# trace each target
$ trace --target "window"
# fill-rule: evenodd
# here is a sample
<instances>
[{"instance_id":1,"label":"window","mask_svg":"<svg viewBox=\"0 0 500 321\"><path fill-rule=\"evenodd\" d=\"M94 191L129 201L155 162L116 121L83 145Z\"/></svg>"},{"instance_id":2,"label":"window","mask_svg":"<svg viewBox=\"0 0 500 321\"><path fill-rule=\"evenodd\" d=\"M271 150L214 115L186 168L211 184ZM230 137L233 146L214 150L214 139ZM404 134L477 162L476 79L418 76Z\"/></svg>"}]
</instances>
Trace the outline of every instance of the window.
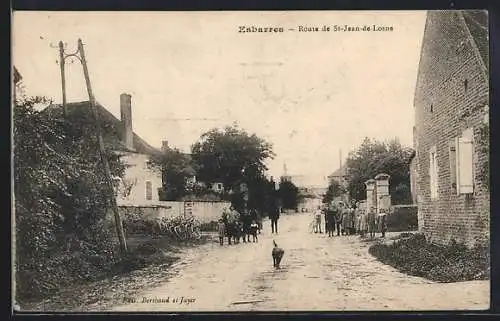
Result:
<instances>
[{"instance_id":1,"label":"window","mask_svg":"<svg viewBox=\"0 0 500 321\"><path fill-rule=\"evenodd\" d=\"M146 181L146 200L152 200L152 185L151 181Z\"/></svg>"},{"instance_id":2,"label":"window","mask_svg":"<svg viewBox=\"0 0 500 321\"><path fill-rule=\"evenodd\" d=\"M222 190L222 185L223 184L219 183L217 185L217 190Z\"/></svg>"},{"instance_id":3,"label":"window","mask_svg":"<svg viewBox=\"0 0 500 321\"><path fill-rule=\"evenodd\" d=\"M463 132L462 136L457 139L457 155L456 164L457 194L468 194L473 193L474 185L474 169L473 158L474 152L473 133L473 129L469 128Z\"/></svg>"},{"instance_id":4,"label":"window","mask_svg":"<svg viewBox=\"0 0 500 321\"><path fill-rule=\"evenodd\" d=\"M437 153L436 146L433 146L430 150L430 163L429 173L430 177L430 185L431 199L437 199L438 197L438 170Z\"/></svg>"}]
</instances>

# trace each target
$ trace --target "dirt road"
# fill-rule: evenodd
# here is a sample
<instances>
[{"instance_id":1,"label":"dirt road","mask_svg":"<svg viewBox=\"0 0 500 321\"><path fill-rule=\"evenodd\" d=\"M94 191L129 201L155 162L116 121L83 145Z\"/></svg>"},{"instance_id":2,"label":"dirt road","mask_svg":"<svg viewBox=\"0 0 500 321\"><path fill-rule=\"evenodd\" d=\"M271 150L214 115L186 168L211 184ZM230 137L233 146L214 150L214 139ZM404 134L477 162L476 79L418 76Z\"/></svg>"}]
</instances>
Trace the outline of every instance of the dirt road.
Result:
<instances>
[{"instance_id":1,"label":"dirt road","mask_svg":"<svg viewBox=\"0 0 500 321\"><path fill-rule=\"evenodd\" d=\"M134 297L124 297L121 305L112 307L112 311L258 311L281 310L326 310L331 311L354 310L436 310L469 309L480 310L489 308L489 281L480 281L444 284L434 283L421 278L408 276L379 262L368 253L369 243L361 242L358 236L348 236L328 238L325 234L311 234L308 230L309 214L296 214L282 217L279 222L280 235L272 236L267 221L258 243L221 246L215 242L188 251L183 259L172 267L176 275L168 280L158 280L158 286L140 293ZM272 265L271 251L273 238L285 251L281 270L275 270Z\"/></svg>"}]
</instances>

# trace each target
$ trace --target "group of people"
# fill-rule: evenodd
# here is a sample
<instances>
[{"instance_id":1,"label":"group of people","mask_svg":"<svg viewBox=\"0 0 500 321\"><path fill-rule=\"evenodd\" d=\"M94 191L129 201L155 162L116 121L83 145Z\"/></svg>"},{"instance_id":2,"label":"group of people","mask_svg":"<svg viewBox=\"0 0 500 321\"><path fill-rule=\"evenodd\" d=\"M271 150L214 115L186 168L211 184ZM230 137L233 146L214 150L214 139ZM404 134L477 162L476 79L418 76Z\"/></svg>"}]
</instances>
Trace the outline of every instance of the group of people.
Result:
<instances>
[{"instance_id":1,"label":"group of people","mask_svg":"<svg viewBox=\"0 0 500 321\"><path fill-rule=\"evenodd\" d=\"M221 218L218 223L218 228L219 242L221 246L224 245L224 238L227 237L227 241L230 246L233 243L240 243L240 239L245 243L250 243L250 237L252 237L252 242L258 242L258 236L262 229L262 217L254 208L247 211L237 212L232 206L229 208L224 208Z\"/></svg>"},{"instance_id":2,"label":"group of people","mask_svg":"<svg viewBox=\"0 0 500 321\"><path fill-rule=\"evenodd\" d=\"M368 210L363 202L354 202L350 204L342 201L331 202L326 206L319 206L315 213L313 231L316 233L322 233L321 225L322 217L324 217L325 231L329 237L333 237L336 231L337 236L346 235L354 235L358 234L362 237L369 235L374 238L376 232L380 232L383 238L387 230L386 217L385 213L376 214L374 206Z\"/></svg>"},{"instance_id":3,"label":"group of people","mask_svg":"<svg viewBox=\"0 0 500 321\"><path fill-rule=\"evenodd\" d=\"M258 242L258 234L260 234L262 230L263 213L254 208L245 209L238 211L232 206L229 208L224 208L220 219L218 223L218 233L220 245L224 245L224 238L227 238L228 245L235 243L240 243L240 239L245 243L250 243L250 237L252 237L252 242ZM271 234L278 234L278 221L280 217L280 209L277 202L269 202L269 203L265 210L271 223Z\"/></svg>"}]
</instances>

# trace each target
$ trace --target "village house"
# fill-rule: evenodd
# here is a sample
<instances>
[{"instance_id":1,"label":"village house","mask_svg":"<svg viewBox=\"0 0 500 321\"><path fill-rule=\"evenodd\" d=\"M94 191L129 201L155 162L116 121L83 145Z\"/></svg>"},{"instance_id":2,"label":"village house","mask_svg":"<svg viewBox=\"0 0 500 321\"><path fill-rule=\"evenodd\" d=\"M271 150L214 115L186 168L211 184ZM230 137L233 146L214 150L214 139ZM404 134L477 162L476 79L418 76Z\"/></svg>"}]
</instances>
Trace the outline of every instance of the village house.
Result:
<instances>
[{"instance_id":1,"label":"village house","mask_svg":"<svg viewBox=\"0 0 500 321\"><path fill-rule=\"evenodd\" d=\"M218 181L209 183L205 182L199 181L196 175L196 171L192 165L192 155L189 153L181 152L186 159L190 165L186 166L188 167L184 169L188 175L185 180L185 188L188 190L193 190L197 189L202 190L208 190L217 194L220 194L224 192L225 188L223 183ZM162 143L162 152L165 153L172 151L168 141L164 140ZM165 188L167 183L166 176L166 172L164 172L163 179L163 185Z\"/></svg>"},{"instance_id":2,"label":"village house","mask_svg":"<svg viewBox=\"0 0 500 321\"><path fill-rule=\"evenodd\" d=\"M346 187L347 187L347 174L346 169L345 167L341 167L328 176L328 180L331 181L333 180L338 182L341 186Z\"/></svg>"},{"instance_id":3,"label":"village house","mask_svg":"<svg viewBox=\"0 0 500 321\"><path fill-rule=\"evenodd\" d=\"M488 161L489 154L482 152L479 140L481 127L488 123L488 112L489 96L487 12L472 11L430 11L427 15L423 39L414 100L415 117L414 138L414 148L416 152L411 162L412 189L414 201L418 204L419 218L419 228L433 242L445 244L453 240L470 245L488 240L489 235L490 199L488 188L481 184L481 164Z\"/></svg>"},{"instance_id":4,"label":"village house","mask_svg":"<svg viewBox=\"0 0 500 321\"><path fill-rule=\"evenodd\" d=\"M342 187L347 188L348 183L347 178L347 167L343 166L342 159L342 150L339 150L339 168L327 177L328 181L328 182L335 181L341 185Z\"/></svg>"},{"instance_id":5,"label":"village house","mask_svg":"<svg viewBox=\"0 0 500 321\"><path fill-rule=\"evenodd\" d=\"M121 119L117 118L103 106L97 103L103 129L103 139L106 147L111 149L116 153L121 155L121 159L126 166L124 178L115 178L115 182L117 186L117 201L118 205L145 205L157 203L159 200L159 190L162 185L162 175L161 170L152 166L149 161L151 156L160 153L161 151L151 146L133 131L132 122L132 116L131 95L125 93L120 95L120 103ZM90 103L87 101L67 104L67 112L79 115L89 115L90 111ZM53 105L45 109L49 112L62 109L62 105Z\"/></svg>"}]
</instances>

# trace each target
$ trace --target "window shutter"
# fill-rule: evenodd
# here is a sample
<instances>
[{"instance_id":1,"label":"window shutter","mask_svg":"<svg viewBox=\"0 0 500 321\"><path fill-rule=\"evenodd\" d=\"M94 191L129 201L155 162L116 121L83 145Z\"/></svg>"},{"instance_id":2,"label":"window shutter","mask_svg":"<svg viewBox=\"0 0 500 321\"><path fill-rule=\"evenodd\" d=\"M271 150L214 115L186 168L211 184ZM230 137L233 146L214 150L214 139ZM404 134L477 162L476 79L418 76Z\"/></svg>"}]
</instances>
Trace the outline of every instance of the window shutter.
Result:
<instances>
[{"instance_id":1,"label":"window shutter","mask_svg":"<svg viewBox=\"0 0 500 321\"><path fill-rule=\"evenodd\" d=\"M473 173L473 153L474 149L472 135L471 130L467 130L462 137L458 138L458 179L459 193L464 194L473 193L474 184Z\"/></svg>"},{"instance_id":2,"label":"window shutter","mask_svg":"<svg viewBox=\"0 0 500 321\"><path fill-rule=\"evenodd\" d=\"M152 200L152 185L151 181L146 181L146 200Z\"/></svg>"}]
</instances>

